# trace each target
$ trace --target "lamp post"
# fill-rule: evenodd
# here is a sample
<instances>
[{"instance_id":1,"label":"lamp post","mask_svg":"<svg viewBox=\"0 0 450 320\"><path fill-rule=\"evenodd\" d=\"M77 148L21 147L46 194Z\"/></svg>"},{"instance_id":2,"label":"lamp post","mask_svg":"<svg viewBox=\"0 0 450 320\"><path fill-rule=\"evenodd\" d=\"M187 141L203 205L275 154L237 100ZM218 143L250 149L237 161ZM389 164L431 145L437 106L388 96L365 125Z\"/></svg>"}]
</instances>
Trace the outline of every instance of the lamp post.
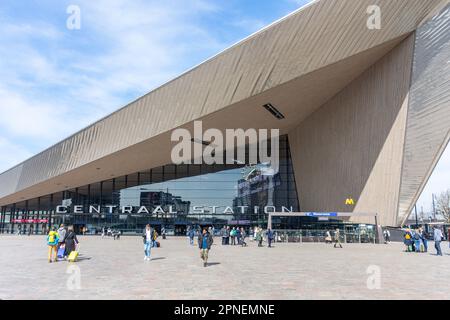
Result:
<instances>
[{"instance_id":1,"label":"lamp post","mask_svg":"<svg viewBox=\"0 0 450 320\"><path fill-rule=\"evenodd\" d=\"M414 209L415 209L415 213L416 227L418 226L418 222L417 209L417 204L415 204Z\"/></svg>"},{"instance_id":2,"label":"lamp post","mask_svg":"<svg viewBox=\"0 0 450 320\"><path fill-rule=\"evenodd\" d=\"M435 196L433 192L432 197L433 213L433 217L435 222L436 220L436 215L435 200Z\"/></svg>"}]
</instances>

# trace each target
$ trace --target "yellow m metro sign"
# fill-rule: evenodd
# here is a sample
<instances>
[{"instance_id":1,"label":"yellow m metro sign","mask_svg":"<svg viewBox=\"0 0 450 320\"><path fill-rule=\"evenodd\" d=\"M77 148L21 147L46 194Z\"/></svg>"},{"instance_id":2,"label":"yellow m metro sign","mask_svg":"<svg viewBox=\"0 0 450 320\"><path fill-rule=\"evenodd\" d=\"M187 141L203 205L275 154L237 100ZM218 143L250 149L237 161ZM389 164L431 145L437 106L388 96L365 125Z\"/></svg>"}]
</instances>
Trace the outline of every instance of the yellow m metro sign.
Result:
<instances>
[{"instance_id":1,"label":"yellow m metro sign","mask_svg":"<svg viewBox=\"0 0 450 320\"><path fill-rule=\"evenodd\" d=\"M348 205L353 205L355 204L355 200L354 202L353 198L348 198L345 200L345 204Z\"/></svg>"}]
</instances>

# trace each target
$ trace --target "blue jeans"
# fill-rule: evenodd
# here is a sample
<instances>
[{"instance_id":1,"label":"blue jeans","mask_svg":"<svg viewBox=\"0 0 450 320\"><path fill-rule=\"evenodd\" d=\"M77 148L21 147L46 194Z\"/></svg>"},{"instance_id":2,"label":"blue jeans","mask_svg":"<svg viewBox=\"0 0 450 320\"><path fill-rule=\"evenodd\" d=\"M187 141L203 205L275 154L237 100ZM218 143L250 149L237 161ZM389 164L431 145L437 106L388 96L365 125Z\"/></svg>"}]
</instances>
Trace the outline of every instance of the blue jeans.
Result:
<instances>
[{"instance_id":1,"label":"blue jeans","mask_svg":"<svg viewBox=\"0 0 450 320\"><path fill-rule=\"evenodd\" d=\"M428 244L426 239L423 239L422 241L423 243L425 252L427 252L428 248Z\"/></svg>"},{"instance_id":2,"label":"blue jeans","mask_svg":"<svg viewBox=\"0 0 450 320\"><path fill-rule=\"evenodd\" d=\"M192 237L188 238L190 239L190 245L194 245L194 238Z\"/></svg>"},{"instance_id":3,"label":"blue jeans","mask_svg":"<svg viewBox=\"0 0 450 320\"><path fill-rule=\"evenodd\" d=\"M420 252L420 245L421 241L419 240L414 240L415 247L415 251L418 252Z\"/></svg>"},{"instance_id":4,"label":"blue jeans","mask_svg":"<svg viewBox=\"0 0 450 320\"><path fill-rule=\"evenodd\" d=\"M435 247L437 252L437 256L438 255L442 256L442 253L440 245L441 241L435 241Z\"/></svg>"},{"instance_id":5,"label":"blue jeans","mask_svg":"<svg viewBox=\"0 0 450 320\"><path fill-rule=\"evenodd\" d=\"M151 252L152 242L150 241L146 241L144 247L145 255L146 257L150 257Z\"/></svg>"}]
</instances>

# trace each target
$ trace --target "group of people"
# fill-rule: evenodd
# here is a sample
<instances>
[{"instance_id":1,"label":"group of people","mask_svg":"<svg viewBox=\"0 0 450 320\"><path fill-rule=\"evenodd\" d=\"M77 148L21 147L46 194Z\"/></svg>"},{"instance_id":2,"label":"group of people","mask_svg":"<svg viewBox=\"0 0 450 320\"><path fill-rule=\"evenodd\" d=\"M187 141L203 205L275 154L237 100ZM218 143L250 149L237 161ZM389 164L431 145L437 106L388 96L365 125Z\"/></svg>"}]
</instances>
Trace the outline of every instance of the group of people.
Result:
<instances>
[{"instance_id":1,"label":"group of people","mask_svg":"<svg viewBox=\"0 0 450 320\"><path fill-rule=\"evenodd\" d=\"M66 228L62 223L58 229L54 226L51 229L47 236L48 254L48 259L49 263L58 261L58 255L60 259L65 259L69 256L72 251L75 251L79 243L75 232L73 226L69 226ZM58 254L59 251L62 254Z\"/></svg>"},{"instance_id":2,"label":"group of people","mask_svg":"<svg viewBox=\"0 0 450 320\"><path fill-rule=\"evenodd\" d=\"M115 240L120 240L121 232L120 230L116 230L109 228L104 227L103 226L101 235L102 239L106 236L114 237L112 238Z\"/></svg>"},{"instance_id":3,"label":"group of people","mask_svg":"<svg viewBox=\"0 0 450 320\"><path fill-rule=\"evenodd\" d=\"M404 236L404 243L406 247L406 252L428 252L428 238L429 236L425 230L421 227L417 229L406 229ZM442 230L437 226L435 226L433 232L433 238L436 251L436 255L442 256L441 243L444 237Z\"/></svg>"},{"instance_id":4,"label":"group of people","mask_svg":"<svg viewBox=\"0 0 450 320\"><path fill-rule=\"evenodd\" d=\"M234 227L230 228L230 226L225 226L220 230L220 234L222 238L222 245L236 245L247 246L245 239L247 237L247 233L243 227Z\"/></svg>"},{"instance_id":5,"label":"group of people","mask_svg":"<svg viewBox=\"0 0 450 320\"><path fill-rule=\"evenodd\" d=\"M220 231L220 235L222 238L222 245L235 245L248 246L245 240L247 236L247 231L242 227L236 227L224 226ZM275 233L269 228L266 232L260 227L255 227L253 234L253 240L258 241L258 247L262 247L265 236L268 243L268 247L272 247L272 243L275 238Z\"/></svg>"},{"instance_id":6,"label":"group of people","mask_svg":"<svg viewBox=\"0 0 450 320\"><path fill-rule=\"evenodd\" d=\"M258 247L263 247L264 233L263 229L260 227L255 227L254 232L254 241L255 239L258 243ZM275 237L275 235L273 231L269 228L265 233L266 239L267 237L268 247L272 247L272 243Z\"/></svg>"},{"instance_id":7,"label":"group of people","mask_svg":"<svg viewBox=\"0 0 450 320\"><path fill-rule=\"evenodd\" d=\"M213 233L211 228L205 228L194 231L194 228L190 228L187 233L190 240L190 244L193 245L195 235L197 235L197 241L198 247L200 251L200 258L202 259L204 267L206 268L210 249L213 243ZM160 246L159 242L157 241L158 235L157 231L148 224L144 230L142 235L144 244L144 261L150 261L151 248ZM165 239L165 230L162 230L164 237Z\"/></svg>"},{"instance_id":8,"label":"group of people","mask_svg":"<svg viewBox=\"0 0 450 320\"><path fill-rule=\"evenodd\" d=\"M325 242L325 243L330 244L334 242L334 248L337 248L339 245L339 248L343 248L342 245L340 238L340 231L337 227L334 232L334 240L333 237L331 235L330 231L326 231Z\"/></svg>"}]
</instances>

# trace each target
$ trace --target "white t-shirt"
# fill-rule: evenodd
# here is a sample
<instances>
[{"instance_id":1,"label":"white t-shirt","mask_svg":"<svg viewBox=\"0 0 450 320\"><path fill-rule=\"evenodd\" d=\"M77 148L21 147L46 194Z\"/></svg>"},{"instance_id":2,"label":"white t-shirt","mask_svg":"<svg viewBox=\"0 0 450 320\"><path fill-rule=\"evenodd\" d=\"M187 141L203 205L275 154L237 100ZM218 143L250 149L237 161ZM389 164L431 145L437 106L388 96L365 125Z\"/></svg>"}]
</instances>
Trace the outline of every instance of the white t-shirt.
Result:
<instances>
[{"instance_id":1,"label":"white t-shirt","mask_svg":"<svg viewBox=\"0 0 450 320\"><path fill-rule=\"evenodd\" d=\"M151 230L146 230L146 241L151 241L152 240L151 237Z\"/></svg>"}]
</instances>

